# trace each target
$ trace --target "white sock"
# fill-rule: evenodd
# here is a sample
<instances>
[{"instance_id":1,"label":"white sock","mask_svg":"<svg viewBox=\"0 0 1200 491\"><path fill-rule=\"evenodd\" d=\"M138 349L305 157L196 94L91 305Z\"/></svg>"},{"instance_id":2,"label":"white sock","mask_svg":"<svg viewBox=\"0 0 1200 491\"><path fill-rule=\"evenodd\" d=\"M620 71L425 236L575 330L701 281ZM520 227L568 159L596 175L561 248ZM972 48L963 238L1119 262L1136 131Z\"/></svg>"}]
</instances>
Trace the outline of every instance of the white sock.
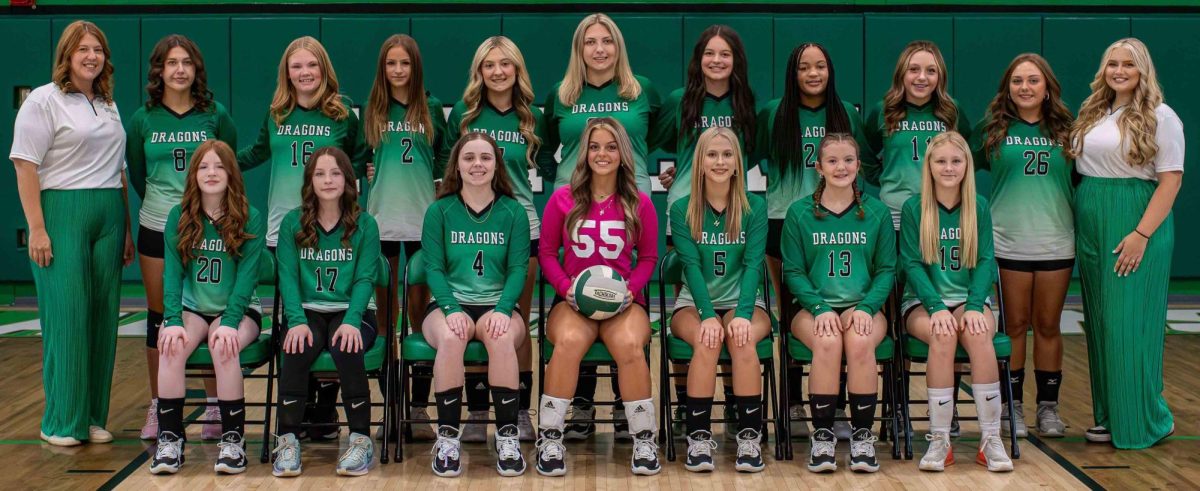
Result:
<instances>
[{"instance_id":1,"label":"white sock","mask_svg":"<svg viewBox=\"0 0 1200 491\"><path fill-rule=\"evenodd\" d=\"M570 400L557 398L543 394L540 399L539 420L538 426L540 430L551 429L562 431L565 425L565 417L570 404Z\"/></svg>"},{"instance_id":2,"label":"white sock","mask_svg":"<svg viewBox=\"0 0 1200 491\"><path fill-rule=\"evenodd\" d=\"M207 405L211 407L214 407L218 405L218 397L207 397Z\"/></svg>"},{"instance_id":3,"label":"white sock","mask_svg":"<svg viewBox=\"0 0 1200 491\"><path fill-rule=\"evenodd\" d=\"M987 384L973 384L972 387L981 431L984 435L993 434L998 434L1000 430L1001 402L1000 391L998 382Z\"/></svg>"},{"instance_id":4,"label":"white sock","mask_svg":"<svg viewBox=\"0 0 1200 491\"><path fill-rule=\"evenodd\" d=\"M930 433L947 433L950 431L955 405L953 400L954 396L954 390L952 386L945 388L928 388L930 427Z\"/></svg>"},{"instance_id":5,"label":"white sock","mask_svg":"<svg viewBox=\"0 0 1200 491\"><path fill-rule=\"evenodd\" d=\"M631 434L636 435L644 431L655 432L656 428L655 408L652 399L645 399L640 401L624 402L625 414L628 421Z\"/></svg>"}]
</instances>

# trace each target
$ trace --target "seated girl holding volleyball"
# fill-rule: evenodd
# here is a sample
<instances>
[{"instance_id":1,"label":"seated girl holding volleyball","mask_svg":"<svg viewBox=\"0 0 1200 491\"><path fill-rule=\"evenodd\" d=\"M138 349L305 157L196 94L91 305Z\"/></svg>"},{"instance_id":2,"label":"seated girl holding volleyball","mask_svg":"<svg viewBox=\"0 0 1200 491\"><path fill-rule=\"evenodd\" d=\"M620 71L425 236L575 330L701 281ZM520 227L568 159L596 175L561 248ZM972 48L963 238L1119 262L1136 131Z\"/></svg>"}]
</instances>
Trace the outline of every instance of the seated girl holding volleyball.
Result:
<instances>
[{"instance_id":1,"label":"seated girl holding volleyball","mask_svg":"<svg viewBox=\"0 0 1200 491\"><path fill-rule=\"evenodd\" d=\"M545 371L544 391L540 404L537 472L555 477L566 473L565 448L563 442L564 419L574 393L582 358L596 339L604 343L618 366L618 383L625 400L624 407L634 439L632 472L648 476L660 472L655 440L657 428L649 368L644 351L650 340L650 323L642 291L651 278L657 262L658 218L649 196L637 190L630 139L619 122L607 116L590 120L581 135L581 151L569 185L553 192L545 207L538 259L546 280L558 294L548 318L547 336L555 348ZM603 294L621 291L620 284L580 298L577 293L585 290L584 286L612 284L611 278L624 279L624 298ZM563 248L563 260L559 261L559 248Z\"/></svg>"}]
</instances>

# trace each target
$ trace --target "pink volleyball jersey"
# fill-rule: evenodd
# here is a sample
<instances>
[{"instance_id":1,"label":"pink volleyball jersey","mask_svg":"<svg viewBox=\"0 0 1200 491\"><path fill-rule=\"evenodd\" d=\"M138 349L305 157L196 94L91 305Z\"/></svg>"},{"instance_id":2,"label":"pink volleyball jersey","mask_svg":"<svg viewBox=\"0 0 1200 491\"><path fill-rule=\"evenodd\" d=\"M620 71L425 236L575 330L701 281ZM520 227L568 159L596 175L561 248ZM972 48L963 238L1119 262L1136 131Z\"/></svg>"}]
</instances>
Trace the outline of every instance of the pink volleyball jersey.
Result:
<instances>
[{"instance_id":1,"label":"pink volleyball jersey","mask_svg":"<svg viewBox=\"0 0 1200 491\"><path fill-rule=\"evenodd\" d=\"M569 187L561 187L551 195L544 210L539 248L539 262L545 277L559 295L565 298L575 276L585 269L595 265L605 265L611 267L625 279L637 302L646 304L642 291L650 280L658 259L657 246L658 223L656 211L648 195L639 192L640 203L637 212L639 231L635 244L629 240L620 203L616 195L592 205L585 218L572 226L576 233L565 236L564 223L574 204ZM564 249L562 264L558 259L560 246ZM635 249L637 253L636 266L633 259Z\"/></svg>"}]
</instances>

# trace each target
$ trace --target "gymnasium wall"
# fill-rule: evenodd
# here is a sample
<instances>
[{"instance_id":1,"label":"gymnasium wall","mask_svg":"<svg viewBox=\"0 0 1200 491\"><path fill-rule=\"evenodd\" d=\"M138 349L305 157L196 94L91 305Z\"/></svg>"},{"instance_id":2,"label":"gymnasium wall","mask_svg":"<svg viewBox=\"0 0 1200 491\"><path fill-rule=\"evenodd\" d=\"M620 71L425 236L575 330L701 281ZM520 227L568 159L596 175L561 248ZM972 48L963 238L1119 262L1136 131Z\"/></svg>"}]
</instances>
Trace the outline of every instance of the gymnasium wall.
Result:
<instances>
[{"instance_id":1,"label":"gymnasium wall","mask_svg":"<svg viewBox=\"0 0 1200 491\"><path fill-rule=\"evenodd\" d=\"M726 23L741 33L748 52L751 81L760 103L781 96L786 55L801 41L817 41L827 46L836 65L839 92L844 99L868 108L883 96L899 51L908 41L921 38L937 42L949 63L951 90L973 121L981 117L1008 62L1019 52L1040 52L1049 60L1063 85L1067 104L1075 109L1086 95L1104 47L1120 37L1134 35L1149 44L1168 103L1179 113L1191 138L1200 126L1200 82L1200 13L1125 15L1113 14L1031 13L970 13L738 14L692 15L644 12L613 15L624 33L635 72L649 77L663 95L682 85L691 48L698 34L711 23ZM421 44L427 88L449 106L461 97L474 48L487 36L504 33L523 49L539 102L566 68L571 33L582 14L503 13L481 14L260 15L242 14L133 14L84 16L105 30L115 56L116 101L127 119L143 101L148 52L159 38L172 32L186 35L202 46L211 90L230 109L239 128L240 145L250 144L257 135L273 91L280 53L291 40L304 34L319 38L329 50L344 92L359 104L367 98L380 42L394 32L410 33ZM0 15L0 45L5 46L5 69L0 71L0 141L6 152L11 141L17 87L36 87L49 81L52 52L61 30L77 16ZM11 165L0 167L0 237L0 281L30 281L27 253L18 247L18 230L25 227ZM1200 257L1186 245L1200 242L1200 218L1189 212L1200 208L1200 191L1187 180L1175 207L1178 233L1172 276L1200 277ZM253 204L265 210L268 170L266 166L247 172ZM1186 167L1195 169L1200 157L1193 142ZM658 154L649 171L670 163L670 155ZM656 203L662 212L666 193L656 193ZM139 273L129 268L124 278L136 281ZM988 178L982 175L984 193Z\"/></svg>"}]
</instances>

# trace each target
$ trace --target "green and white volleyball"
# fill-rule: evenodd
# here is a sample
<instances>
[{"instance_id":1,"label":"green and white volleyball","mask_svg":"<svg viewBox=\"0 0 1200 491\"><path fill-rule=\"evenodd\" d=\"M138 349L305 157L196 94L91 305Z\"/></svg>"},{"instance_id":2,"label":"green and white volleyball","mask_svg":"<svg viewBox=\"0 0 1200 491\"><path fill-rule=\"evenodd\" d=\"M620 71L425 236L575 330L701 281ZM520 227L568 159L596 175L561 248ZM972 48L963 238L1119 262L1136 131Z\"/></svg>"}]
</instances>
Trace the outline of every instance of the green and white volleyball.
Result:
<instances>
[{"instance_id":1,"label":"green and white volleyball","mask_svg":"<svg viewBox=\"0 0 1200 491\"><path fill-rule=\"evenodd\" d=\"M612 267L597 265L588 268L581 272L575 279L571 288L574 293L579 312L585 316L594 320L602 320L610 318L619 313L628 289L622 277Z\"/></svg>"}]
</instances>

